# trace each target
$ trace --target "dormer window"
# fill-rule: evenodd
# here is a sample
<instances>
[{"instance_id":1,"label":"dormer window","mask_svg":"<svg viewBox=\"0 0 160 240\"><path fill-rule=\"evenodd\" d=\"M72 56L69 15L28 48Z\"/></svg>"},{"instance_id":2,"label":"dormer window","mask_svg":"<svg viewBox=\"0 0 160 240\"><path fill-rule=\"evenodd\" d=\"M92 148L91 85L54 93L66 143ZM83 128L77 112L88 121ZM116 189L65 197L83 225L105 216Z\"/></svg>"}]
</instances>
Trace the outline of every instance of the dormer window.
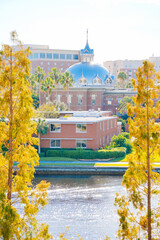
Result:
<instances>
[{"instance_id":1,"label":"dormer window","mask_svg":"<svg viewBox=\"0 0 160 240\"><path fill-rule=\"evenodd\" d=\"M86 85L87 84L87 80L82 76L79 80L79 84L82 85Z\"/></svg>"},{"instance_id":2,"label":"dormer window","mask_svg":"<svg viewBox=\"0 0 160 240\"><path fill-rule=\"evenodd\" d=\"M102 82L100 78L96 77L93 81L94 86L95 85L99 85L103 83Z\"/></svg>"},{"instance_id":3,"label":"dormer window","mask_svg":"<svg viewBox=\"0 0 160 240\"><path fill-rule=\"evenodd\" d=\"M110 84L112 83L112 79L110 77L107 79L107 83L111 83Z\"/></svg>"}]
</instances>

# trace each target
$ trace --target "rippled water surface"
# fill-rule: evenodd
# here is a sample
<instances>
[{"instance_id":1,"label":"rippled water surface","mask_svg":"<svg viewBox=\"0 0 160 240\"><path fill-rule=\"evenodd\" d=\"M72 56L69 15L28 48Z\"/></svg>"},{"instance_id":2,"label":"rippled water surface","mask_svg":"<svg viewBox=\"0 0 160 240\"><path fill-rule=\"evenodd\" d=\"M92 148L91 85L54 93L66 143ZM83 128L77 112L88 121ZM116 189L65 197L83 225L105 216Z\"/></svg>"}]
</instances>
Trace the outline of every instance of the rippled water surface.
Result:
<instances>
[{"instance_id":1,"label":"rippled water surface","mask_svg":"<svg viewBox=\"0 0 160 240\"><path fill-rule=\"evenodd\" d=\"M111 240L115 240L115 233L118 227L118 218L114 204L115 193L123 191L121 184L122 180L122 176L56 176L48 177L42 176L44 177L35 177L34 184L38 183L40 180L45 179L51 183L51 186L49 192L49 203L39 215L40 222L47 222L50 226L50 233L54 234L54 239L59 239L59 232L66 232L66 237L76 239L80 239L76 236L78 234L83 237L84 240L102 240L105 238L106 234L111 237ZM66 231L66 227L70 227L68 231Z\"/></svg>"}]
</instances>

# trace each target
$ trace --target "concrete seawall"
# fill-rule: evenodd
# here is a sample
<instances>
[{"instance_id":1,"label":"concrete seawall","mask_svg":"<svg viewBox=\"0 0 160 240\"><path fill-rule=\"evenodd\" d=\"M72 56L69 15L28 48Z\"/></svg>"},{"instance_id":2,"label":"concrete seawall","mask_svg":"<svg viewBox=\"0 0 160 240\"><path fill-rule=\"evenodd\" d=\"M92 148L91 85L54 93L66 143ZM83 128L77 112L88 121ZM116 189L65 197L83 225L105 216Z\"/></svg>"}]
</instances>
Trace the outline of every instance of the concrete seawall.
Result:
<instances>
[{"instance_id":1,"label":"concrete seawall","mask_svg":"<svg viewBox=\"0 0 160 240\"><path fill-rule=\"evenodd\" d=\"M44 166L38 166L40 167L36 167L36 175L43 175L41 174L50 175L87 175L123 175L125 172L127 168L125 167L88 167L54 167L48 166L42 167Z\"/></svg>"},{"instance_id":2,"label":"concrete seawall","mask_svg":"<svg viewBox=\"0 0 160 240\"><path fill-rule=\"evenodd\" d=\"M45 166L38 166L35 168L36 172L36 175L123 175L127 169L129 167L125 166L113 166L117 163L109 163L110 166L70 166ZM160 167L158 166L153 170L159 173L160 173Z\"/></svg>"}]
</instances>

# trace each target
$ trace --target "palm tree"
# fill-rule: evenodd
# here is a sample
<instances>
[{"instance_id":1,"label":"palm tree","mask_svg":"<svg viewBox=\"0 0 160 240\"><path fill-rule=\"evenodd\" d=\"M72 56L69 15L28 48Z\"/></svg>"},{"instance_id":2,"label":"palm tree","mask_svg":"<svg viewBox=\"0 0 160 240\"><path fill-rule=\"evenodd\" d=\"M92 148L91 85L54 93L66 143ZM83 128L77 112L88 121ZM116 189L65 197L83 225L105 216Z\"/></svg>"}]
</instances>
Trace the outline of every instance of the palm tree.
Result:
<instances>
[{"instance_id":1,"label":"palm tree","mask_svg":"<svg viewBox=\"0 0 160 240\"><path fill-rule=\"evenodd\" d=\"M46 121L39 118L37 124L37 132L39 140L38 151L39 154L40 152L40 148L41 150L40 145L40 134L44 135L47 134L48 126L46 122L44 122Z\"/></svg>"},{"instance_id":2,"label":"palm tree","mask_svg":"<svg viewBox=\"0 0 160 240\"><path fill-rule=\"evenodd\" d=\"M60 80L60 83L67 92L67 104L69 109L70 109L69 94L69 87L73 86L74 81L73 78L73 77L70 72L67 71L63 73Z\"/></svg>"},{"instance_id":3,"label":"palm tree","mask_svg":"<svg viewBox=\"0 0 160 240\"><path fill-rule=\"evenodd\" d=\"M134 101L133 101L132 97L125 96L125 97L121 99L119 103L120 103L119 107L118 111L119 110L122 115L127 114L127 104L129 104L134 105Z\"/></svg>"},{"instance_id":4,"label":"palm tree","mask_svg":"<svg viewBox=\"0 0 160 240\"><path fill-rule=\"evenodd\" d=\"M51 72L48 73L49 77L54 81L55 88L59 85L61 77L61 73L59 72L57 68L53 68L52 67ZM56 92L56 101L57 99L57 90Z\"/></svg>"},{"instance_id":5,"label":"palm tree","mask_svg":"<svg viewBox=\"0 0 160 240\"><path fill-rule=\"evenodd\" d=\"M43 91L48 93L48 102L50 102L50 95L52 91L52 89L55 89L55 84L54 80L50 77L47 77L42 83L41 88Z\"/></svg>"},{"instance_id":6,"label":"palm tree","mask_svg":"<svg viewBox=\"0 0 160 240\"><path fill-rule=\"evenodd\" d=\"M44 80L45 73L42 68L38 66L35 70L35 73L32 75L31 80L33 85L33 81L36 87L37 84L38 86L39 101L39 106L41 103L40 98L41 86Z\"/></svg>"}]
</instances>

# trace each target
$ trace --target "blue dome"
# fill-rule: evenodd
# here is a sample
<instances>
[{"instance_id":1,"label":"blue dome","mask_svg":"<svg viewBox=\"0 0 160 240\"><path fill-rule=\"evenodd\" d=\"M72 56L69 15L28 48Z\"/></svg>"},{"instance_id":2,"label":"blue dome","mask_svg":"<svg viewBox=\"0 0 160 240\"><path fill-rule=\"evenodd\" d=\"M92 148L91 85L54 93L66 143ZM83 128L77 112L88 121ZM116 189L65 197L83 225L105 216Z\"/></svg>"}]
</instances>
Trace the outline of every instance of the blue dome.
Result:
<instances>
[{"instance_id":1,"label":"blue dome","mask_svg":"<svg viewBox=\"0 0 160 240\"><path fill-rule=\"evenodd\" d=\"M104 85L113 86L114 79L113 76L110 75L109 71L105 68L97 64L92 64L88 62L81 62L83 63L78 63L73 65L66 70L67 71L69 71L73 76L75 82L75 86L80 85Z\"/></svg>"}]
</instances>

